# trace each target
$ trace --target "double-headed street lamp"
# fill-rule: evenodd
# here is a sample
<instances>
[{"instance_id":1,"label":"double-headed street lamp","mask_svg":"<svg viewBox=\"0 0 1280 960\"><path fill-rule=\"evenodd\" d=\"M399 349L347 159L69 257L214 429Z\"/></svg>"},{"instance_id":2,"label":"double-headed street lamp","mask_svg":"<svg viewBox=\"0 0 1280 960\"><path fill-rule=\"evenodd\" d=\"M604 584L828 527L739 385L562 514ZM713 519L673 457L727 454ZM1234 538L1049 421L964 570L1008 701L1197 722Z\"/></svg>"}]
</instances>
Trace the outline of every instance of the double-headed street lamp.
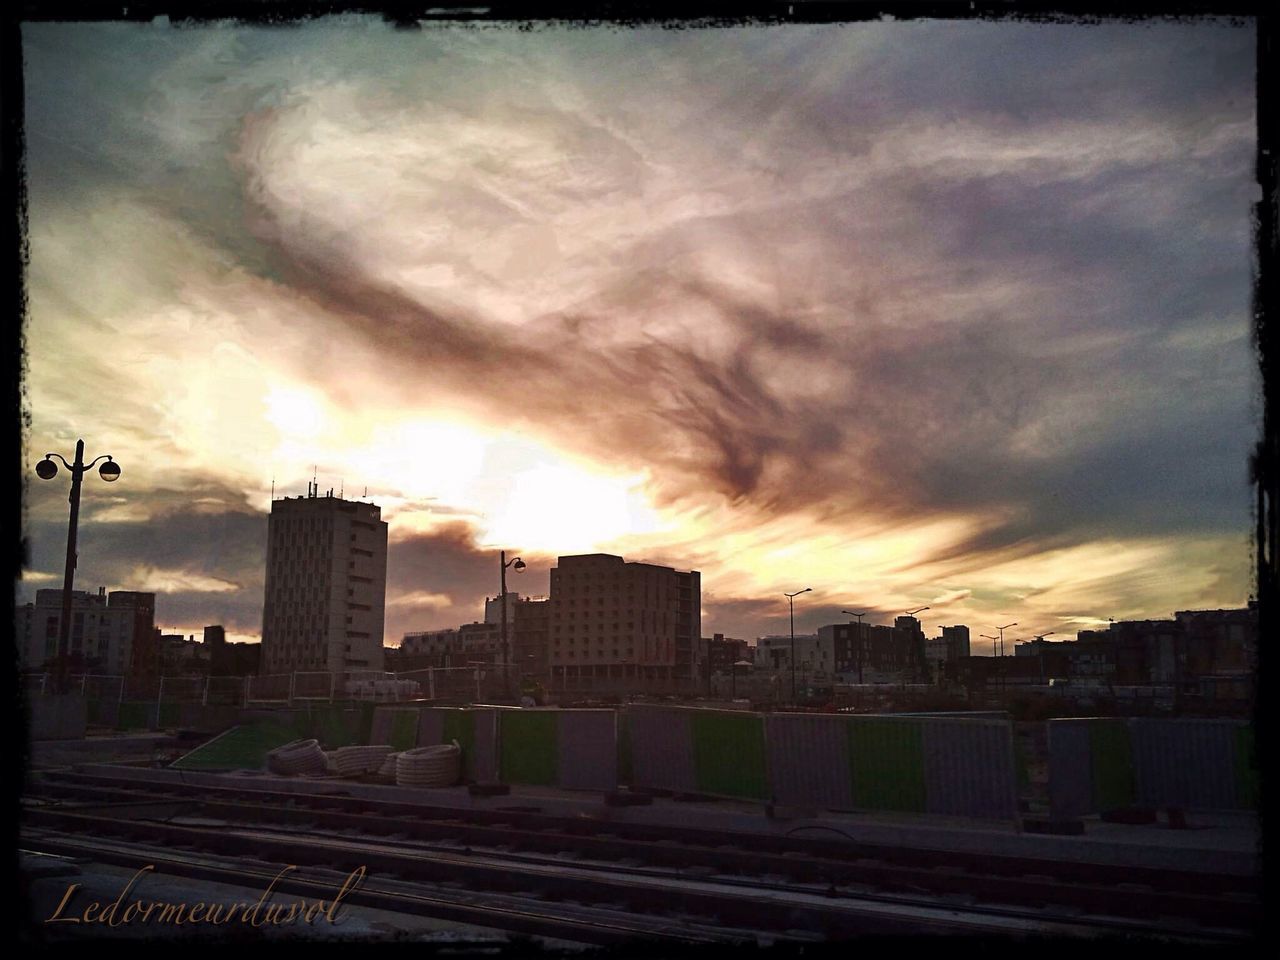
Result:
<instances>
[{"instance_id":1,"label":"double-headed street lamp","mask_svg":"<svg viewBox=\"0 0 1280 960\"><path fill-rule=\"evenodd\" d=\"M856 613L846 610L841 610L844 614L856 617L858 620L859 634L857 659L858 677L858 683L862 685L863 679L863 648L865 641L865 636L862 619L868 612Z\"/></svg>"},{"instance_id":2,"label":"double-headed street lamp","mask_svg":"<svg viewBox=\"0 0 1280 960\"><path fill-rule=\"evenodd\" d=\"M1004 657L1004 651L1003 630L1015 625L1017 625L1017 621L997 628L999 632L999 656Z\"/></svg>"},{"instance_id":3,"label":"double-headed street lamp","mask_svg":"<svg viewBox=\"0 0 1280 960\"><path fill-rule=\"evenodd\" d=\"M791 640L790 647L791 669L791 700L794 705L796 701L796 667L794 621L794 598L806 592L810 592L812 588L808 587L794 593L783 593L790 600L790 630Z\"/></svg>"},{"instance_id":4,"label":"double-headed street lamp","mask_svg":"<svg viewBox=\"0 0 1280 960\"><path fill-rule=\"evenodd\" d=\"M508 648L507 603L506 572L508 567L513 566L517 572L524 570L526 565L519 556L507 561L505 551L501 551L500 595L501 615L501 634L504 676L504 689L509 698L512 694L511 690Z\"/></svg>"},{"instance_id":5,"label":"double-headed street lamp","mask_svg":"<svg viewBox=\"0 0 1280 960\"><path fill-rule=\"evenodd\" d=\"M121 474L120 468L109 455L99 456L86 465L83 461L84 442L81 438L77 443L74 463L68 463L60 454L47 453L45 458L36 465L36 473L42 480L52 480L59 470L53 459L55 456L71 473L72 481L69 495L70 511L59 638L58 654L56 662L54 686L55 692L65 692L69 646L73 583L77 557L77 536L81 481L85 472L100 461L104 461L97 472L105 482L114 482Z\"/></svg>"}]
</instances>

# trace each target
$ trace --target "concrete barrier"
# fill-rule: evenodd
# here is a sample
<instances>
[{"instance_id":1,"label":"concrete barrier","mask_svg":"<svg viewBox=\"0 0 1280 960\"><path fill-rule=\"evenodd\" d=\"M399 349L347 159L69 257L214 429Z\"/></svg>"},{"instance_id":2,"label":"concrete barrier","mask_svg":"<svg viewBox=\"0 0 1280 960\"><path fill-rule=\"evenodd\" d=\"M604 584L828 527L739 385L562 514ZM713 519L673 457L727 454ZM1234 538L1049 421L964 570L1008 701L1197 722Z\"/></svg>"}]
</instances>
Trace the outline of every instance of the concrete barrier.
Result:
<instances>
[{"instance_id":1,"label":"concrete barrier","mask_svg":"<svg viewBox=\"0 0 1280 960\"><path fill-rule=\"evenodd\" d=\"M551 786L572 789L613 791L618 785L617 714L612 710L519 709L498 711L499 776L503 783Z\"/></svg>"},{"instance_id":2,"label":"concrete barrier","mask_svg":"<svg viewBox=\"0 0 1280 960\"><path fill-rule=\"evenodd\" d=\"M463 778L475 782L495 782L498 778L497 710L493 708L462 708L428 707L421 709L417 738L417 746L427 746L457 741L462 749Z\"/></svg>"},{"instance_id":3,"label":"concrete barrier","mask_svg":"<svg viewBox=\"0 0 1280 960\"><path fill-rule=\"evenodd\" d=\"M771 714L765 719L770 796L783 805L835 810L872 810L991 819L1013 819L1017 813L1017 774L1009 721L923 714L851 716L847 715Z\"/></svg>"},{"instance_id":4,"label":"concrete barrier","mask_svg":"<svg viewBox=\"0 0 1280 960\"><path fill-rule=\"evenodd\" d=\"M396 752L411 749L417 746L420 721L420 710L416 707L397 707L377 706L374 711L368 743L376 745L390 744Z\"/></svg>"},{"instance_id":5,"label":"concrete barrier","mask_svg":"<svg viewBox=\"0 0 1280 960\"><path fill-rule=\"evenodd\" d=\"M1118 718L1048 720L1050 812L1054 818L1073 818L1137 805L1152 807L1170 806L1208 811L1254 809L1257 803L1257 770L1253 732L1247 724L1237 720Z\"/></svg>"},{"instance_id":6,"label":"concrete barrier","mask_svg":"<svg viewBox=\"0 0 1280 960\"><path fill-rule=\"evenodd\" d=\"M633 786L740 799L767 800L769 788L764 719L761 714L693 708L638 705L627 708L627 735Z\"/></svg>"}]
</instances>

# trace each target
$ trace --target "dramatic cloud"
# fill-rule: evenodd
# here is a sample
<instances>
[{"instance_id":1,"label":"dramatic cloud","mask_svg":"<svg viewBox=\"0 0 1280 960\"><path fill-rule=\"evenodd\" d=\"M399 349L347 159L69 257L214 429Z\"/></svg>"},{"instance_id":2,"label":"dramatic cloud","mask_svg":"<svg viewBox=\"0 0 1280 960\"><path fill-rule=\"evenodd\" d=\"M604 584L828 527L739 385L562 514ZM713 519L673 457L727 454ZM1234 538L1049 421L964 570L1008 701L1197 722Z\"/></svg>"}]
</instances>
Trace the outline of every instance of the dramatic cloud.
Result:
<instances>
[{"instance_id":1,"label":"dramatic cloud","mask_svg":"<svg viewBox=\"0 0 1280 960\"><path fill-rule=\"evenodd\" d=\"M871 607L870 623L927 603L938 622L979 622L1016 608L1051 625L1076 616L1168 615L1174 607L1241 603L1249 591L1247 453L1256 432L1249 313L1254 141L1253 30L1214 21L1093 26L944 23L699 30L435 29L400 34L371 21L323 22L292 30L41 24L25 27L32 249L28 387L35 447L65 447L79 429L128 465L100 526L130 542L102 571L121 584L144 567L199 609L200 597L260 594L262 536L227 560L150 556L128 526L140 512L160 543L180 539L199 507L168 514L152 490L210 485L264 510L272 479L293 493L312 472L380 503L392 525L387 636L475 619L495 584L496 547L520 547L547 567L557 554L606 550L704 572L704 629L744 637L779 629L780 595L810 584L804 629ZM55 572L56 514L30 490L34 572ZM544 573L531 573L511 588L545 593Z\"/></svg>"}]
</instances>

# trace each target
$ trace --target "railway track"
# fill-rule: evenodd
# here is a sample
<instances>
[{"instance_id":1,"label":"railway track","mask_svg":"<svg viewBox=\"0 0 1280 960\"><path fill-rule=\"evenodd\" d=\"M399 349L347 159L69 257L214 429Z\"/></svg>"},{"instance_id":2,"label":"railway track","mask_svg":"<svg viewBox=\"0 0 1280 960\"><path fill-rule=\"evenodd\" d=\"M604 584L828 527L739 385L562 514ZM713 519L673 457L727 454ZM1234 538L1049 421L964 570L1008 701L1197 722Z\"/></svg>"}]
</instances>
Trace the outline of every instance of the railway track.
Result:
<instances>
[{"instance_id":1,"label":"railway track","mask_svg":"<svg viewBox=\"0 0 1280 960\"><path fill-rule=\"evenodd\" d=\"M407 912L450 911L444 892L461 889L472 908L478 895L507 898L497 908L515 914L528 909L536 919L470 922L591 943L679 936L695 940L842 939L870 934L968 933L1032 936L1156 935L1204 943L1240 942L1255 928L1260 908L1252 878L979 856L772 835L717 833L661 825L544 815L529 808L474 810L251 787L121 780L99 773L57 770L33 780L24 799L23 845L53 853L88 856L92 844L107 844L100 856L146 857L220 858L231 864L249 857L321 870L363 865L379 882L412 886L390 892L428 899ZM555 931L553 919L566 909L607 911L600 932L578 915L574 931Z\"/></svg>"}]
</instances>

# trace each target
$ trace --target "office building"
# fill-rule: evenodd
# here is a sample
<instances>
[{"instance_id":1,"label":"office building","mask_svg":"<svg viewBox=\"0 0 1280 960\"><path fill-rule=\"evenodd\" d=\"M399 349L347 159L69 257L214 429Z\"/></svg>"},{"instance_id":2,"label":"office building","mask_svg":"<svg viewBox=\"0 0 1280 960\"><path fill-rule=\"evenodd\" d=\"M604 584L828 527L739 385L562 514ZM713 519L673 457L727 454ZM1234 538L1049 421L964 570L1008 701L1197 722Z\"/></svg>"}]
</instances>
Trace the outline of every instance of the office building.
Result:
<instances>
[{"instance_id":1,"label":"office building","mask_svg":"<svg viewBox=\"0 0 1280 960\"><path fill-rule=\"evenodd\" d=\"M267 674L300 671L325 671L339 675L352 671L382 671L387 547L387 526L377 505L334 497L331 490L322 497L312 485L307 496L274 500L269 520L267 565L262 634L262 673Z\"/></svg>"},{"instance_id":2,"label":"office building","mask_svg":"<svg viewBox=\"0 0 1280 960\"><path fill-rule=\"evenodd\" d=\"M607 553L559 557L558 566L550 571L549 649L548 660L554 674L570 676L634 676L657 679L691 679L697 676L701 630L701 600L700 573L627 560Z\"/></svg>"},{"instance_id":3,"label":"office building","mask_svg":"<svg viewBox=\"0 0 1280 960\"><path fill-rule=\"evenodd\" d=\"M72 660L72 668L114 675L153 673L158 667L154 630L155 594L131 591L114 591L109 594L101 587L96 594L85 591L72 591L72 616L68 652ZM26 670L41 670L57 655L64 593L61 589L37 590L35 600L16 609L15 638L20 668Z\"/></svg>"}]
</instances>

